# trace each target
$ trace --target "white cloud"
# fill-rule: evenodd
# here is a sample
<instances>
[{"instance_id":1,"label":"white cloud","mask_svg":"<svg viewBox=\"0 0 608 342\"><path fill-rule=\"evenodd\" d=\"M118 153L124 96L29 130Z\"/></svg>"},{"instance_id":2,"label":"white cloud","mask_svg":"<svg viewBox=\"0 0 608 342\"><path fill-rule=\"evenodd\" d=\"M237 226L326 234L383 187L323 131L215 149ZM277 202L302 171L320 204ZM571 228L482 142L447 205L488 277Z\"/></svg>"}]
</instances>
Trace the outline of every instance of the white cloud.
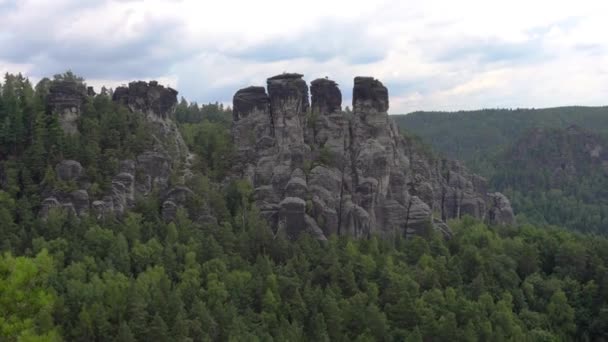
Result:
<instances>
[{"instance_id":1,"label":"white cloud","mask_svg":"<svg viewBox=\"0 0 608 342\"><path fill-rule=\"evenodd\" d=\"M88 78L90 84L114 86L135 79L156 79L170 83L188 98L199 102L216 101L229 102L237 89L252 84L264 84L267 77L286 71L304 73L307 80L327 76L340 82L345 106L349 104L353 76L361 75L375 76L389 86L392 114L418 110L450 110L486 107L550 106L570 104L605 105L608 89L608 23L604 18L608 10L607 1L518 0L502 1L463 0L429 0L422 2L391 0L310 0L298 3L281 0L242 1L154 0L56 0L0 0L0 72L23 72L34 79L71 69Z\"/></svg>"}]
</instances>

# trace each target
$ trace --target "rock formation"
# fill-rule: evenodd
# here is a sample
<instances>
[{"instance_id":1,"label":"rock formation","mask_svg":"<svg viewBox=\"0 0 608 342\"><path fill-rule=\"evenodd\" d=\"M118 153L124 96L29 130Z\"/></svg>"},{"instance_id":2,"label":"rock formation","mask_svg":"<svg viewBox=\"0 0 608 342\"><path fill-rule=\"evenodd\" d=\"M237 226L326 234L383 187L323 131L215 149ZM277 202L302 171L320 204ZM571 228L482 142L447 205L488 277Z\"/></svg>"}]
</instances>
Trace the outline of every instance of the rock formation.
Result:
<instances>
[{"instance_id":1,"label":"rock formation","mask_svg":"<svg viewBox=\"0 0 608 342\"><path fill-rule=\"evenodd\" d=\"M435 229L447 236L451 234L446 220L467 214L496 223L512 223L513 215L508 199L500 194L487 194L485 180L470 173L457 162L429 158L401 135L387 113L389 106L388 92L381 82L370 77L358 77L354 79L352 113L342 112L342 96L337 84L329 79L319 79L311 82L309 101L309 87L300 74L283 74L267 79L267 87L250 87L239 90L234 97L232 134L236 150L231 177L248 179L254 186L254 198L262 214L278 234L295 239L304 231L320 240L332 234L347 234L358 237L367 237L374 233L383 236L427 235L430 229ZM192 190L171 182L171 175L180 173L182 182L190 176L189 163L192 158L173 119L178 93L155 82L139 81L114 90L113 100L145 118L154 142L146 151L131 160L123 160L116 175L112 179L110 191L100 198L89 198L86 170L76 161L65 160L57 165L56 172L60 181L70 184L71 191L50 189L44 194L41 215L47 215L52 208L61 207L78 216L92 214L99 219L121 217L125 210L133 207L138 198L145 197L156 191L160 197L162 218L168 221L174 219L179 207L188 207L203 222L215 222L207 208L192 208ZM77 116L86 91L60 86L50 93L52 110L61 113L67 108L76 118L66 115L64 122L67 133L76 128Z\"/></svg>"},{"instance_id":2,"label":"rock formation","mask_svg":"<svg viewBox=\"0 0 608 342\"><path fill-rule=\"evenodd\" d=\"M113 101L127 106L131 111L143 114L148 122L152 126L152 132L155 143L151 149L171 158L174 163L185 163L188 158L188 150L175 122L172 120L177 102L177 91L171 88L167 88L154 81L148 82L138 81L129 83L128 87L123 86L116 89L113 94Z\"/></svg>"},{"instance_id":3,"label":"rock formation","mask_svg":"<svg viewBox=\"0 0 608 342\"><path fill-rule=\"evenodd\" d=\"M52 82L47 96L48 112L58 116L60 126L65 134L74 134L78 132L78 120L83 105L87 95L87 89L83 84L73 80L63 80Z\"/></svg>"},{"instance_id":4,"label":"rock formation","mask_svg":"<svg viewBox=\"0 0 608 342\"><path fill-rule=\"evenodd\" d=\"M43 194L45 198L41 204L41 215L46 216L52 208L65 208L69 213L74 214L79 216L88 214L89 210L89 196L87 191L90 185L89 181L83 168L79 162L72 160L65 160L56 165L55 170L58 181L68 185L69 188L79 188L76 190L70 190L58 188L50 189L45 189Z\"/></svg>"},{"instance_id":5,"label":"rock formation","mask_svg":"<svg viewBox=\"0 0 608 342\"><path fill-rule=\"evenodd\" d=\"M88 187L84 169L78 161L64 160L57 165L56 173L60 181L74 184L79 189L68 193L52 188L46 195L42 205L41 216L46 216L51 208L62 207L79 216L91 213L99 219L121 217L126 210L134 206L137 198L146 197L156 190L163 200L162 207L162 217L168 221L173 219L179 207L185 206L192 192L184 187L171 184L170 178L174 172L181 173L182 182L189 176L189 163L191 156L176 124L172 119L177 101L177 92L170 88L166 88L153 81L149 83L139 81L130 83L128 87L119 87L114 91L113 101L126 105L131 111L142 114L154 139L154 144L133 160L121 160L118 173L112 179L110 191L104 196L91 202L87 193ZM66 108L74 108L77 103L65 100ZM54 101L54 107L62 108L60 102ZM67 94L66 90L60 94Z\"/></svg>"},{"instance_id":6,"label":"rock formation","mask_svg":"<svg viewBox=\"0 0 608 342\"><path fill-rule=\"evenodd\" d=\"M397 127L387 114L389 105L388 92L381 82L370 77L356 77L354 81L352 115L341 111L341 93L336 83L327 79L318 79L311 83L312 100L309 105L308 87L301 74L283 74L267 79L268 95L261 86L240 89L234 96L233 106L234 112L232 133L237 153L232 176L247 178L255 188L255 200L263 215L278 233L294 238L305 231L322 240L332 234L346 234L361 237L377 234L384 236L427 234L432 227L449 236L446 220L467 214L497 223L513 223L513 217L508 200L504 196L486 194L485 179L469 173L457 162L442 160L433 160L416 151L410 143L400 135Z\"/></svg>"}]
</instances>

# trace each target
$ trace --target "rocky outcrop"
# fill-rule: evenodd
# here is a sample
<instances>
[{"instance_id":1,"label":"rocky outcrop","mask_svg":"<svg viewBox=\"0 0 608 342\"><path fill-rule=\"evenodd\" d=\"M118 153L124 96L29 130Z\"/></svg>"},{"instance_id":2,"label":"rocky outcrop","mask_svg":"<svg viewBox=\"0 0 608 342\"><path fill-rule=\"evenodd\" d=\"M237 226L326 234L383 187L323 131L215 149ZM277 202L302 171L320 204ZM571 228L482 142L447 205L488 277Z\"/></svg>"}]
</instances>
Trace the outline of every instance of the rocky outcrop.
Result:
<instances>
[{"instance_id":1,"label":"rocky outcrop","mask_svg":"<svg viewBox=\"0 0 608 342\"><path fill-rule=\"evenodd\" d=\"M72 160L64 160L56 165L55 172L57 180L62 186L55 188L46 188L43 192L44 199L41 204L41 215L45 218L53 208L61 208L66 209L68 213L79 216L86 215L89 213L89 196L88 191L90 183L83 167L79 162ZM76 188L76 190L67 190Z\"/></svg>"},{"instance_id":2,"label":"rocky outcrop","mask_svg":"<svg viewBox=\"0 0 608 342\"><path fill-rule=\"evenodd\" d=\"M73 181L75 182L82 181L86 178L85 175L84 169L81 164L77 161L71 160L64 160L59 163L55 166L55 171L57 178L61 181L68 182Z\"/></svg>"},{"instance_id":3,"label":"rocky outcrop","mask_svg":"<svg viewBox=\"0 0 608 342\"><path fill-rule=\"evenodd\" d=\"M177 91L171 88L166 88L155 81L147 82L139 81L129 83L128 87L119 87L114 91L113 100L128 106L133 112L140 112L155 118L168 119L172 116L174 108L177 102Z\"/></svg>"},{"instance_id":4,"label":"rocky outcrop","mask_svg":"<svg viewBox=\"0 0 608 342\"><path fill-rule=\"evenodd\" d=\"M190 174L188 167L190 154L177 125L173 120L175 110L177 103L177 90L160 85L155 81L148 82L138 81L129 83L128 87L118 87L113 93L113 101L125 105L133 112L142 114L150 128L154 143L148 150L139 155L133 160L122 161L120 173L112 180L112 188L111 201L105 201L96 205L104 212L111 208L120 215L127 209L133 207L137 198L147 196L155 192L164 198L162 205L162 216L168 220L173 219L178 208L183 205L182 201L177 200L171 196L182 188L171 184L170 178L173 173L181 173L182 184Z\"/></svg>"},{"instance_id":5,"label":"rocky outcrop","mask_svg":"<svg viewBox=\"0 0 608 342\"><path fill-rule=\"evenodd\" d=\"M148 83L139 81L130 83L128 87L120 87L115 90L113 100L128 107L132 111L143 116L155 143L133 160L128 159L121 162L117 174L112 178L110 190L101 198L90 201L87 191L88 185L85 170L77 161L65 160L59 163L55 169L58 179L76 186L80 189L69 194L53 189L46 197L42 204L41 216L46 217L51 209L58 207L68 208L71 213L80 216L92 213L98 219L119 218L130 208L134 207L138 198L146 197L154 193L162 197L162 217L168 221L174 219L178 209L185 206L192 193L187 187L172 184L171 179L172 174L181 172L181 184L189 176L188 163L191 156L175 123L172 119L177 102L177 92L170 88L166 88L153 81ZM212 219L206 215L203 219L208 221ZM199 218L202 213L195 213Z\"/></svg>"},{"instance_id":6,"label":"rocky outcrop","mask_svg":"<svg viewBox=\"0 0 608 342\"><path fill-rule=\"evenodd\" d=\"M154 145L150 147L152 151L163 154L171 159L174 164L184 164L188 157L188 149L183 139L173 118L177 101L177 90L160 85L155 81L146 82L142 81L128 83L129 85L116 88L113 94L113 101L125 105L133 112L141 113L145 118L151 129L154 140Z\"/></svg>"},{"instance_id":7,"label":"rocky outcrop","mask_svg":"<svg viewBox=\"0 0 608 342\"><path fill-rule=\"evenodd\" d=\"M318 79L311 83L312 100L309 106L308 86L300 74L283 74L267 79L268 95L261 86L240 89L235 95L232 133L237 153L232 176L247 178L255 188L255 200L263 215L278 233L294 238L304 231L322 239L332 234L347 234L359 237L366 237L375 234L386 236L426 235L433 228L447 236L451 235L445 220L467 214L475 217L497 221L511 224L509 200L497 201L494 195L486 195L485 180L469 173L460 164L450 161L433 160L416 151L408 141L402 137L387 113L389 105L388 92L381 82L370 77L358 77L354 79L352 115L341 111L341 93L336 83L327 79Z\"/></svg>"},{"instance_id":8,"label":"rocky outcrop","mask_svg":"<svg viewBox=\"0 0 608 342\"><path fill-rule=\"evenodd\" d=\"M177 210L181 207L185 207L193 196L193 192L188 188L184 186L177 186L168 191L162 200L162 210L161 214L163 219L168 222L173 220L176 218Z\"/></svg>"},{"instance_id":9,"label":"rocky outcrop","mask_svg":"<svg viewBox=\"0 0 608 342\"><path fill-rule=\"evenodd\" d=\"M514 214L509 201L503 194L497 192L495 193L489 194L490 202L490 207L488 211L488 220L490 224L501 224L510 223L514 221Z\"/></svg>"},{"instance_id":10,"label":"rocky outcrop","mask_svg":"<svg viewBox=\"0 0 608 342\"><path fill-rule=\"evenodd\" d=\"M78 120L87 95L86 87L81 83L75 80L58 80L51 82L47 97L48 112L58 116L58 120L61 127L65 134L74 134L78 132Z\"/></svg>"},{"instance_id":11,"label":"rocky outcrop","mask_svg":"<svg viewBox=\"0 0 608 342\"><path fill-rule=\"evenodd\" d=\"M312 112L317 113L333 113L341 111L342 96L340 91L336 82L325 78L326 79L317 79L311 82L312 106Z\"/></svg>"}]
</instances>

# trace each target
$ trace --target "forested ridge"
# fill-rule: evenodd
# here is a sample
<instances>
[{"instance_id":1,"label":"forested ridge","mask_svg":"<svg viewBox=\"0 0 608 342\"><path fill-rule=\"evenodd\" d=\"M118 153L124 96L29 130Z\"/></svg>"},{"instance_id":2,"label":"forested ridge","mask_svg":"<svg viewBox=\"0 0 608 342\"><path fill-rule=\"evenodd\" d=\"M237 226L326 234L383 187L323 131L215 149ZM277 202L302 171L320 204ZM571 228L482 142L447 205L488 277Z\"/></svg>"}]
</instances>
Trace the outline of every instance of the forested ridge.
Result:
<instances>
[{"instance_id":1,"label":"forested ridge","mask_svg":"<svg viewBox=\"0 0 608 342\"><path fill-rule=\"evenodd\" d=\"M491 189L505 193L510 199L520 223L526 222L540 226L552 225L585 232L604 234L608 231L608 196L605 190L607 179L605 163L608 146L606 142L608 130L608 110L604 107L563 107L531 110L526 109L466 111L450 113L435 112L431 113L422 112L396 117L402 128L407 129L437 150L441 155L462 158L468 166L487 178Z\"/></svg>"},{"instance_id":2,"label":"forested ridge","mask_svg":"<svg viewBox=\"0 0 608 342\"><path fill-rule=\"evenodd\" d=\"M143 198L120 220L86 217L76 218L63 210L51 210L44 219L39 215L41 196L50 187L72 188L76 185L58 181L54 166L63 159L79 159L91 180L90 193L106 191L122 157L136 155L148 144L147 124L136 114L111 101L111 89L88 100L78 121L78 135L64 135L55 116L47 114L48 85L68 79L84 86L79 77L67 72L34 85L20 75L7 75L1 87L0 106L0 340L15 341L330 341L530 341L605 340L608 329L608 242L607 238L529 225L490 227L470 218L448 222L454 234L448 241L438 234L410 239L357 239L346 236L332 236L324 243L304 234L294 242L272 233L254 205L251 185L241 180L220 185L230 164L229 110L218 104L198 105L182 101L175 112L186 143L197 156L192 165L193 176L188 184L196 195L194 201L207 203L217 217L217 223L201 223L189 219L185 209L179 209L175 220L169 223L161 219L159 196Z\"/></svg>"},{"instance_id":3,"label":"forested ridge","mask_svg":"<svg viewBox=\"0 0 608 342\"><path fill-rule=\"evenodd\" d=\"M573 106L567 107L532 109L519 108L515 109L486 109L471 111L443 112L416 112L405 115L396 115L392 116L400 127L411 132L429 144L437 151L448 157L464 161L474 171L486 175L491 163L492 157L504 150L515 142L531 129L536 128L566 128L574 124L593 131L604 137L608 137L608 107L594 107Z\"/></svg>"}]
</instances>

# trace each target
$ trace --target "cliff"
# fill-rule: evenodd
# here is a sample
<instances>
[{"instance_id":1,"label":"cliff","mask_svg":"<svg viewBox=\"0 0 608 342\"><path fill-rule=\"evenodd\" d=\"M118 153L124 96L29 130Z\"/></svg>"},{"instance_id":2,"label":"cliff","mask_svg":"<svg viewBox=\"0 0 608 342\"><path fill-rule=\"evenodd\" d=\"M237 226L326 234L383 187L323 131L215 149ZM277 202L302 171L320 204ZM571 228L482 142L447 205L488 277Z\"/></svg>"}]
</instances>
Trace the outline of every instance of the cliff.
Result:
<instances>
[{"instance_id":1,"label":"cliff","mask_svg":"<svg viewBox=\"0 0 608 342\"><path fill-rule=\"evenodd\" d=\"M144 198L154 193L160 196L163 219L172 220L178 208L187 202L192 193L187 187L181 186L190 176L189 164L192 157L173 118L177 100L177 91L163 86L154 81L148 82L137 81L123 87L118 87L114 92L112 100L117 103L128 107L130 111L142 116L147 131L152 137L153 143L142 153L131 159L120 160L117 174L112 178L110 190L101 198L89 198L89 185L84 167L76 160L62 160L55 168L57 179L78 189L71 191L60 189L46 189L41 210L41 215L46 216L51 208L62 207L77 216L92 214L99 219L121 217L127 209L134 207L137 199ZM52 114L58 115L65 134L78 134L78 122L80 115L80 109L86 99L79 88L67 82L58 82L51 88L49 99ZM172 182L170 177L174 174L178 175L179 182Z\"/></svg>"},{"instance_id":2,"label":"cliff","mask_svg":"<svg viewBox=\"0 0 608 342\"><path fill-rule=\"evenodd\" d=\"M498 224L513 223L513 214L508 199L501 194L486 194L486 183L483 178L470 173L458 162L446 160L434 160L423 155L403 137L387 113L389 106L388 91L381 82L370 77L358 77L354 79L352 113L341 112L342 96L337 84L329 79L318 79L311 83L312 98L309 103L309 87L300 74L283 74L267 79L267 94L263 87L250 87L239 90L234 96L233 139L237 152L232 177L249 179L255 189L255 200L263 215L277 232L295 239L301 232L309 232L321 240L332 234L346 234L361 237L377 234L383 236L410 235L426 235L429 229L436 229L449 236L450 232L444 221L467 214Z\"/></svg>"}]
</instances>

